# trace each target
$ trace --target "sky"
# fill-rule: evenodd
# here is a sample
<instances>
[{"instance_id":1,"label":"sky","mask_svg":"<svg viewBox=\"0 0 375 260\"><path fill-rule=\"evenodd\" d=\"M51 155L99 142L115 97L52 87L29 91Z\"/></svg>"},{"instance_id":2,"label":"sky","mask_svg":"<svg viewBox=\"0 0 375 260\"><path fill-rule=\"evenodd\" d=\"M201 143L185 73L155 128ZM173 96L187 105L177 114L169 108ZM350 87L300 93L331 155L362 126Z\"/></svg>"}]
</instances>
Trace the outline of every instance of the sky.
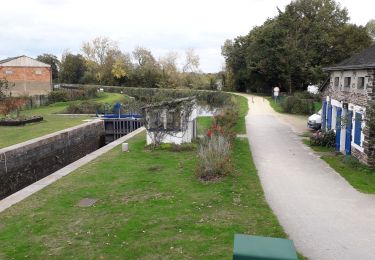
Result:
<instances>
[{"instance_id":1,"label":"sky","mask_svg":"<svg viewBox=\"0 0 375 260\"><path fill-rule=\"evenodd\" d=\"M282 10L291 0L122 0L0 0L0 59L21 55L26 55L32 57L45 53L50 53L55 55L60 59L63 52L68 50L73 53L79 53L83 41L89 41L98 36L105 36L117 42L121 50L129 53L139 46L150 49L156 58L161 57L169 51L179 52L179 63L183 62L185 50L193 48L200 57L200 69L204 72L219 72L225 62L221 54L221 47L226 39L232 39L240 35L245 35L255 26L261 25L267 18L271 18L277 15L277 6ZM360 25L365 25L370 19L374 19L375 0L337 0L340 4L348 9L351 22Z\"/></svg>"}]
</instances>

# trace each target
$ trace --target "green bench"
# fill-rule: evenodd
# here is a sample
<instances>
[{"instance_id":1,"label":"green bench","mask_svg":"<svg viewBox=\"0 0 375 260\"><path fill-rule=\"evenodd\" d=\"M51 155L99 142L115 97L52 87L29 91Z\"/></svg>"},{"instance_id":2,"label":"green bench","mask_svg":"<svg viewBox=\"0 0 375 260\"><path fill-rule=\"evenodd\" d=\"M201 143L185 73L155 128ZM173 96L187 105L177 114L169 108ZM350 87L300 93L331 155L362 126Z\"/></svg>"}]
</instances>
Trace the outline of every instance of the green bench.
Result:
<instances>
[{"instance_id":1,"label":"green bench","mask_svg":"<svg viewBox=\"0 0 375 260\"><path fill-rule=\"evenodd\" d=\"M286 239L266 237L255 236L239 234L236 234L234 240L234 245L233 260L262 260L266 259L293 260L297 260L297 256L293 241Z\"/></svg>"}]
</instances>

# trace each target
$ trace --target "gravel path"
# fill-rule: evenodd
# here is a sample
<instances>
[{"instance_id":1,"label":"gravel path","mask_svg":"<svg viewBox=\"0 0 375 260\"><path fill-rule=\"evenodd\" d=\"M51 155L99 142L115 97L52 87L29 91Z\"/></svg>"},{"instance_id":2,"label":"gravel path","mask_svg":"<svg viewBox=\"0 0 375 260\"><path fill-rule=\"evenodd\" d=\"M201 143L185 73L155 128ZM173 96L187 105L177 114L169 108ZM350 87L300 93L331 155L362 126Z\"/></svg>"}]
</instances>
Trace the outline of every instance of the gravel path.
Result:
<instances>
[{"instance_id":1,"label":"gravel path","mask_svg":"<svg viewBox=\"0 0 375 260\"><path fill-rule=\"evenodd\" d=\"M268 102L261 97L254 97L243 95L249 98L250 111L246 119L247 133L249 138L253 156L265 192L266 198L287 233L294 242L299 252L311 259L375 259L375 196L363 194L357 191L307 147L303 145L297 133L306 131L306 121L302 118L279 114L273 111Z\"/></svg>"}]
</instances>

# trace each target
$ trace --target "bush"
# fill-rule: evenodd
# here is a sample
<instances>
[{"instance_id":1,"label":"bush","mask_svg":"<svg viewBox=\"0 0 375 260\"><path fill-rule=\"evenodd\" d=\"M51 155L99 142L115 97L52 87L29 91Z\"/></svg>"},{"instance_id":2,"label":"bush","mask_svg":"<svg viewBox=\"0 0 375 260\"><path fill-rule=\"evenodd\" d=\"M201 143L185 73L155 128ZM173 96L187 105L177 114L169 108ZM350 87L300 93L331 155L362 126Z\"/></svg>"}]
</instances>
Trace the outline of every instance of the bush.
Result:
<instances>
[{"instance_id":1,"label":"bush","mask_svg":"<svg viewBox=\"0 0 375 260\"><path fill-rule=\"evenodd\" d=\"M92 114L96 113L97 110L102 110L104 109L104 105L100 103L92 101L84 101L80 103L74 103L69 105L66 111L67 113L72 114Z\"/></svg>"},{"instance_id":2,"label":"bush","mask_svg":"<svg viewBox=\"0 0 375 260\"><path fill-rule=\"evenodd\" d=\"M74 89L62 89L53 91L48 95L49 103L62 102L80 100L85 100L98 97L97 90L96 88L91 87L81 86L81 87Z\"/></svg>"},{"instance_id":3,"label":"bush","mask_svg":"<svg viewBox=\"0 0 375 260\"><path fill-rule=\"evenodd\" d=\"M50 92L48 96L48 99L50 103L61 102L65 102L69 100L68 93L68 91L64 90L56 90L51 92Z\"/></svg>"},{"instance_id":4,"label":"bush","mask_svg":"<svg viewBox=\"0 0 375 260\"><path fill-rule=\"evenodd\" d=\"M316 132L310 137L310 142L312 146L317 146L334 147L335 145L335 137L336 139L335 132L332 130L326 131L322 131L320 130Z\"/></svg>"},{"instance_id":5,"label":"bush","mask_svg":"<svg viewBox=\"0 0 375 260\"><path fill-rule=\"evenodd\" d=\"M225 136L219 135L213 135L204 139L200 144L198 150L198 164L196 174L199 178L205 181L213 181L218 179L230 173L232 169L232 164L231 166L230 160L231 146L229 140Z\"/></svg>"},{"instance_id":6,"label":"bush","mask_svg":"<svg viewBox=\"0 0 375 260\"><path fill-rule=\"evenodd\" d=\"M298 94L297 96L289 96L284 99L280 104L284 112L296 114L302 114L309 115L314 113L314 100L312 99L302 99L298 98Z\"/></svg>"}]
</instances>

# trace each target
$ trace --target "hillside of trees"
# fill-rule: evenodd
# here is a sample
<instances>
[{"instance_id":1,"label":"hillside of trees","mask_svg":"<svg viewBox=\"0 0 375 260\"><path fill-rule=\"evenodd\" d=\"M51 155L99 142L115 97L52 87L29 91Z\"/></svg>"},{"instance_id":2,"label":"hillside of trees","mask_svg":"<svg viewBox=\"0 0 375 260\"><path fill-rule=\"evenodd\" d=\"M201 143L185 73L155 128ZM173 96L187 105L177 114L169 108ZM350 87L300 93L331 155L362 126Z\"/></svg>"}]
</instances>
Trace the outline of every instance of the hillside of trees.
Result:
<instances>
[{"instance_id":1,"label":"hillside of trees","mask_svg":"<svg viewBox=\"0 0 375 260\"><path fill-rule=\"evenodd\" d=\"M121 51L117 43L106 37L97 37L91 41L82 43L81 53L75 54L68 52L64 52L60 61L54 54L46 54L40 55L36 58L43 62L50 64L52 68L53 80L56 83L81 84L92 84L135 87L158 88L181 88L208 89L217 89L216 85L219 75L210 73L203 73L199 68L199 57L193 49L186 50L183 63L179 67L178 60L178 53L171 51L164 56L156 59L149 49L138 47L130 53Z\"/></svg>"},{"instance_id":2,"label":"hillside of trees","mask_svg":"<svg viewBox=\"0 0 375 260\"><path fill-rule=\"evenodd\" d=\"M333 0L296 0L287 5L283 12L278 9L279 13L276 17L269 19L260 26L254 27L247 35L238 37L233 40L227 40L222 47L222 54L225 59L226 67L224 75L225 88L234 90L271 93L271 89L277 85L283 91L290 93L299 90L305 90L309 84L319 84L327 78L327 74L323 71L324 67L337 63L372 44L372 37L374 37L374 21L370 21L366 27L349 23L348 11Z\"/></svg>"}]
</instances>

